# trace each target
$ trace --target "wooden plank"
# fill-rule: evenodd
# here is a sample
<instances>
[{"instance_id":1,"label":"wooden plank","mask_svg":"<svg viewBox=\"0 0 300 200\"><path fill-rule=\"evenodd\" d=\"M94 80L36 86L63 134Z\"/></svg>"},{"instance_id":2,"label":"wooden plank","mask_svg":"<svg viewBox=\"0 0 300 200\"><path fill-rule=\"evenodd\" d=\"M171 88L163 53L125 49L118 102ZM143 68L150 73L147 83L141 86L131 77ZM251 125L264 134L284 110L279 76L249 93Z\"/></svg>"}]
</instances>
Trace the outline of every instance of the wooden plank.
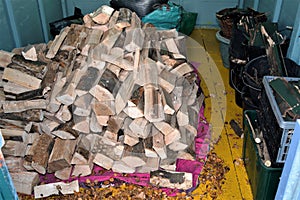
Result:
<instances>
[{"instance_id":1,"label":"wooden plank","mask_svg":"<svg viewBox=\"0 0 300 200\"><path fill-rule=\"evenodd\" d=\"M79 184L78 180L76 180L74 181L69 183L59 182L40 185L34 187L34 198L38 199L39 198L44 198L53 195L58 195L62 194L63 195L74 194L74 192L79 192Z\"/></svg>"},{"instance_id":2,"label":"wooden plank","mask_svg":"<svg viewBox=\"0 0 300 200\"><path fill-rule=\"evenodd\" d=\"M46 59L47 58L51 59L54 58L60 47L67 35L71 28L70 27L66 27L59 35L55 36L55 37L46 55Z\"/></svg>"},{"instance_id":3,"label":"wooden plank","mask_svg":"<svg viewBox=\"0 0 300 200\"><path fill-rule=\"evenodd\" d=\"M33 154L32 157L32 166L35 170L41 174L45 174L48 162L48 160L54 141L52 137L47 134L43 134L39 136L39 137L32 145L31 150Z\"/></svg>"},{"instance_id":4,"label":"wooden plank","mask_svg":"<svg viewBox=\"0 0 300 200\"><path fill-rule=\"evenodd\" d=\"M64 168L69 167L71 166L71 162L73 153L74 153L77 142L77 140L65 140L58 138L56 138L55 141L52 151L49 158L47 171L50 173L60 170Z\"/></svg>"},{"instance_id":5,"label":"wooden plank","mask_svg":"<svg viewBox=\"0 0 300 200\"><path fill-rule=\"evenodd\" d=\"M37 78L24 73L14 69L10 68L5 68L2 78L3 79L14 83L27 88L30 89L35 90L40 88L42 80L41 82L41 80Z\"/></svg>"}]
</instances>

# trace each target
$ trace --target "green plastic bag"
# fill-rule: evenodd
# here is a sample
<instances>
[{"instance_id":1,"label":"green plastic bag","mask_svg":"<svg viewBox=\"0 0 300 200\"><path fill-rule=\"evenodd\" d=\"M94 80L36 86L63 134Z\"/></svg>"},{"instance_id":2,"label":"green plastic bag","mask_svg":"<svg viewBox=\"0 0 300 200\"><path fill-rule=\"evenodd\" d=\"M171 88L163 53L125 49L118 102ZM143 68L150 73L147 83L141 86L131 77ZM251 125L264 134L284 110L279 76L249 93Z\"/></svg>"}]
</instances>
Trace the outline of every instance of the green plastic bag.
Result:
<instances>
[{"instance_id":1,"label":"green plastic bag","mask_svg":"<svg viewBox=\"0 0 300 200\"><path fill-rule=\"evenodd\" d=\"M158 8L144 17L142 18L142 22L145 23L149 23L153 24L156 28L161 29L172 29L176 28L178 30L180 23L181 19L182 7L171 2L167 3L169 4L163 4Z\"/></svg>"},{"instance_id":2,"label":"green plastic bag","mask_svg":"<svg viewBox=\"0 0 300 200\"><path fill-rule=\"evenodd\" d=\"M179 32L180 32L186 35L190 35L194 29L194 27L195 27L198 14L199 13L189 12L188 12L184 10L183 11L181 15L181 20L179 28Z\"/></svg>"}]
</instances>

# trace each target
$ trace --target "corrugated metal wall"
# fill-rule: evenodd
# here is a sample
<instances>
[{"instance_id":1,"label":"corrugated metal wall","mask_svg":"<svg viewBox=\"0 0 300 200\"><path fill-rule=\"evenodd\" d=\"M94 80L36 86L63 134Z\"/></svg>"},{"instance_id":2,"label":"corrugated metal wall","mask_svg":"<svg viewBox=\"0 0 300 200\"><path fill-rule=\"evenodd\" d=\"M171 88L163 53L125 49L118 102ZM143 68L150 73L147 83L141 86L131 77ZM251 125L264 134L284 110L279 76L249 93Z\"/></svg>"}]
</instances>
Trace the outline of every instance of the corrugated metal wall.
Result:
<instances>
[{"instance_id":1,"label":"corrugated metal wall","mask_svg":"<svg viewBox=\"0 0 300 200\"><path fill-rule=\"evenodd\" d=\"M91 12L100 6L105 4L109 4L109 0L0 0L0 38L0 48L9 51L13 48L41 42L48 42L51 38L48 23L68 16L73 15L74 7L79 7L84 14ZM188 11L197 12L198 16L196 25L199 27L218 27L217 21L215 15L216 12L224 8L237 7L250 7L256 10L267 13L270 20L279 24L279 29L288 37L292 35L292 42L294 42L289 50L288 55L295 61L300 64L300 58L299 37L300 33L299 26L300 20L295 16L299 15L299 0L213 0L173 0L173 2L181 5ZM293 35L290 30L285 30L286 25L294 28Z\"/></svg>"}]
</instances>

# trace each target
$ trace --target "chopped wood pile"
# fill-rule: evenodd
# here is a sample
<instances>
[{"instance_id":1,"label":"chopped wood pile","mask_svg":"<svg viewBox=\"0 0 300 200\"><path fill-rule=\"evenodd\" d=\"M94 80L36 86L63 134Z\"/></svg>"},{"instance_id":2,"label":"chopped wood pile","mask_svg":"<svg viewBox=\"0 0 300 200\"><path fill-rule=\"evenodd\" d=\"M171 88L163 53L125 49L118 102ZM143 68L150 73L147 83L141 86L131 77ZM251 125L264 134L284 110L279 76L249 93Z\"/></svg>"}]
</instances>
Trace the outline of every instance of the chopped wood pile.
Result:
<instances>
[{"instance_id":1,"label":"chopped wood pile","mask_svg":"<svg viewBox=\"0 0 300 200\"><path fill-rule=\"evenodd\" d=\"M127 9L114 10L107 6L103 6L96 11L84 17L84 25L72 25L62 30L60 34L47 44L38 44L16 49L11 52L0 51L0 106L0 128L5 141L2 151L5 156L14 181L18 192L31 194L33 186L39 183L38 174L54 173L57 178L65 180L75 176L86 176L92 174L93 164L108 170L121 173L132 173L136 172L147 173L163 168L172 168L178 158L194 159L194 139L197 133L198 113L202 104L196 75L192 66L187 60L183 36L179 36L177 30L157 30L149 24L142 24L136 14ZM191 180L186 180L190 186Z\"/></svg>"}]
</instances>

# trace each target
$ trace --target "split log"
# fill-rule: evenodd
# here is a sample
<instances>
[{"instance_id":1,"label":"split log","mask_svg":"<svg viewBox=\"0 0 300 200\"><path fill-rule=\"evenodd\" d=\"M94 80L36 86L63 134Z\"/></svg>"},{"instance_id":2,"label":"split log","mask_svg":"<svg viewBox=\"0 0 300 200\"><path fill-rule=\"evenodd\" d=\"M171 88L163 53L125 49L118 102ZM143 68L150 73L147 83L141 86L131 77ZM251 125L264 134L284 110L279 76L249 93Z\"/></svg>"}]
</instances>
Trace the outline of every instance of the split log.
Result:
<instances>
[{"instance_id":1,"label":"split log","mask_svg":"<svg viewBox=\"0 0 300 200\"><path fill-rule=\"evenodd\" d=\"M93 112L91 113L90 122L90 130L95 133L101 133L103 130L103 125L101 124L105 124L101 122L103 121L99 119L102 117L98 116L95 116L97 115Z\"/></svg>"},{"instance_id":2,"label":"split log","mask_svg":"<svg viewBox=\"0 0 300 200\"><path fill-rule=\"evenodd\" d=\"M167 158L166 146L164 140L164 135L160 132L158 131L153 137L153 148L157 154L158 154L161 159L163 159Z\"/></svg>"},{"instance_id":3,"label":"split log","mask_svg":"<svg viewBox=\"0 0 300 200\"><path fill-rule=\"evenodd\" d=\"M165 69L161 71L159 75L159 81L158 81L160 86L165 89L168 93L171 93L173 90L176 84L177 76L173 73L172 73L169 71Z\"/></svg>"},{"instance_id":4,"label":"split log","mask_svg":"<svg viewBox=\"0 0 300 200\"><path fill-rule=\"evenodd\" d=\"M55 171L54 176L55 174L55 177L61 180L68 180L70 178L71 172L73 168L74 167L68 167L66 168L65 168L61 170Z\"/></svg>"},{"instance_id":5,"label":"split log","mask_svg":"<svg viewBox=\"0 0 300 200\"><path fill-rule=\"evenodd\" d=\"M130 26L131 24L132 11L130 9L124 8L120 8L119 11L119 15L115 25L119 28L122 29Z\"/></svg>"},{"instance_id":6,"label":"split log","mask_svg":"<svg viewBox=\"0 0 300 200\"><path fill-rule=\"evenodd\" d=\"M71 28L62 44L60 48L60 50L74 51L73 50L78 48L81 42L80 40L83 39L80 36L82 32L85 33L85 27L83 25L75 24L71 24L70 27Z\"/></svg>"},{"instance_id":7,"label":"split log","mask_svg":"<svg viewBox=\"0 0 300 200\"><path fill-rule=\"evenodd\" d=\"M144 86L144 97L145 101L144 110L144 114L146 119L151 122L159 122L164 120L164 109L162 103L162 97L158 90L156 90L154 86L151 84Z\"/></svg>"},{"instance_id":8,"label":"split log","mask_svg":"<svg viewBox=\"0 0 300 200\"><path fill-rule=\"evenodd\" d=\"M62 72L58 72L56 75L55 81L52 87L52 90L49 99L49 103L47 107L47 111L54 113L58 111L60 107L61 103L60 102L56 100L56 97L62 89L66 82L66 78L64 77L63 79L63 74Z\"/></svg>"},{"instance_id":9,"label":"split log","mask_svg":"<svg viewBox=\"0 0 300 200\"><path fill-rule=\"evenodd\" d=\"M55 36L55 37L46 55L46 59L47 58L51 59L54 58L60 47L67 35L71 28L70 27L66 27L59 35Z\"/></svg>"},{"instance_id":10,"label":"split log","mask_svg":"<svg viewBox=\"0 0 300 200\"><path fill-rule=\"evenodd\" d=\"M27 110L23 112L7 113L0 112L0 117L2 118L14 120L26 121L27 122L29 121L38 122L42 121L44 119L44 115L42 111L43 110L37 109L33 109L35 110Z\"/></svg>"},{"instance_id":11,"label":"split log","mask_svg":"<svg viewBox=\"0 0 300 200\"><path fill-rule=\"evenodd\" d=\"M116 75L111 71L107 69L106 69L101 76L101 77L98 84L106 89L115 97L117 92L118 92L121 82L120 84L120 81Z\"/></svg>"},{"instance_id":12,"label":"split log","mask_svg":"<svg viewBox=\"0 0 300 200\"><path fill-rule=\"evenodd\" d=\"M34 198L38 199L39 198L44 198L53 195L58 195L62 194L63 195L74 194L74 192L79 192L79 184L78 180L76 180L74 181L69 183L59 182L47 184L36 186L34 188Z\"/></svg>"},{"instance_id":13,"label":"split log","mask_svg":"<svg viewBox=\"0 0 300 200\"><path fill-rule=\"evenodd\" d=\"M116 114L119 114L125 107L132 94L133 89L134 87L134 83L133 74L134 73L130 72L122 84L118 92L115 100L115 104Z\"/></svg>"},{"instance_id":14,"label":"split log","mask_svg":"<svg viewBox=\"0 0 300 200\"><path fill-rule=\"evenodd\" d=\"M63 104L57 112L56 112L55 116L60 122L65 123L71 120L72 119L72 115L71 111L70 111L68 106L64 105Z\"/></svg>"},{"instance_id":15,"label":"split log","mask_svg":"<svg viewBox=\"0 0 300 200\"><path fill-rule=\"evenodd\" d=\"M180 133L177 129L172 127L167 123L163 121L161 122L155 122L154 125L164 136L164 140L166 145L170 144L175 141L181 138Z\"/></svg>"},{"instance_id":16,"label":"split log","mask_svg":"<svg viewBox=\"0 0 300 200\"><path fill-rule=\"evenodd\" d=\"M114 161L113 159L109 158L109 157L104 155L100 153L97 153L95 156L95 157L93 161L95 164L99 166L104 168L105 169L110 170L112 168Z\"/></svg>"},{"instance_id":17,"label":"split log","mask_svg":"<svg viewBox=\"0 0 300 200\"><path fill-rule=\"evenodd\" d=\"M4 67L6 67L12 62L11 60L12 58L15 54L11 52L7 52L2 50L0 50L0 67L6 68Z\"/></svg>"},{"instance_id":18,"label":"split log","mask_svg":"<svg viewBox=\"0 0 300 200\"><path fill-rule=\"evenodd\" d=\"M76 90L76 94L79 96L81 96L87 93L95 86L96 86L100 79L101 73L97 68L92 67L88 67L85 73L86 74L83 74L80 80L77 85Z\"/></svg>"},{"instance_id":19,"label":"split log","mask_svg":"<svg viewBox=\"0 0 300 200\"><path fill-rule=\"evenodd\" d=\"M126 117L128 116L123 112L122 112L117 115L110 116L107 122L107 130L109 131L117 134L122 127Z\"/></svg>"},{"instance_id":20,"label":"split log","mask_svg":"<svg viewBox=\"0 0 300 200\"><path fill-rule=\"evenodd\" d=\"M76 69L76 70L72 72L72 74L67 80L61 91L60 91L56 97L56 100L68 106L74 103L76 97L76 93L75 90L78 83L80 79L83 74L83 71L79 69Z\"/></svg>"},{"instance_id":21,"label":"split log","mask_svg":"<svg viewBox=\"0 0 300 200\"><path fill-rule=\"evenodd\" d=\"M37 61L38 59L36 50L34 46L30 45L29 45L23 49L22 52L22 56L27 60L33 61Z\"/></svg>"},{"instance_id":22,"label":"split log","mask_svg":"<svg viewBox=\"0 0 300 200\"><path fill-rule=\"evenodd\" d=\"M107 48L105 49L109 52L113 47L121 34L122 30L116 27L114 27L108 30L103 33L103 36L101 40L101 44L105 47Z\"/></svg>"},{"instance_id":23,"label":"split log","mask_svg":"<svg viewBox=\"0 0 300 200\"><path fill-rule=\"evenodd\" d=\"M6 101L3 105L3 109L4 113L10 113L21 112L34 109L46 109L47 105L47 101L43 99L38 99L36 100L11 101Z\"/></svg>"},{"instance_id":24,"label":"split log","mask_svg":"<svg viewBox=\"0 0 300 200\"><path fill-rule=\"evenodd\" d=\"M108 23L110 18L114 11L115 10L111 7L106 5L103 5L94 12L90 14L90 16L94 22L96 22L98 24L102 25Z\"/></svg>"},{"instance_id":25,"label":"split log","mask_svg":"<svg viewBox=\"0 0 300 200\"><path fill-rule=\"evenodd\" d=\"M32 144L31 151L33 152L32 159L32 166L35 170L41 174L45 174L48 163L48 159L53 146L54 141L52 137L47 134L43 134L39 136L39 138Z\"/></svg>"},{"instance_id":26,"label":"split log","mask_svg":"<svg viewBox=\"0 0 300 200\"><path fill-rule=\"evenodd\" d=\"M2 78L4 80L6 80L12 82L16 84L27 88L33 90L39 89L41 85L42 80L32 76L31 76L18 70L17 70L10 68L5 68Z\"/></svg>"},{"instance_id":27,"label":"split log","mask_svg":"<svg viewBox=\"0 0 300 200\"><path fill-rule=\"evenodd\" d=\"M116 58L115 56L107 54L102 54L101 57L102 60L109 63L113 64L121 68L122 69L129 71L132 71L133 69L133 64L129 61L125 59L118 57Z\"/></svg>"},{"instance_id":28,"label":"split log","mask_svg":"<svg viewBox=\"0 0 300 200\"><path fill-rule=\"evenodd\" d=\"M139 143L140 142L138 137L133 137L127 134L125 134L124 137L124 144L127 144L129 146L133 146Z\"/></svg>"},{"instance_id":29,"label":"split log","mask_svg":"<svg viewBox=\"0 0 300 200\"><path fill-rule=\"evenodd\" d=\"M133 146L125 146L124 152L122 156L121 161L122 161L129 166L133 168L139 167L145 165L146 158L145 153L144 146L143 142L140 142Z\"/></svg>"},{"instance_id":30,"label":"split log","mask_svg":"<svg viewBox=\"0 0 300 200\"><path fill-rule=\"evenodd\" d=\"M38 173L34 172L31 172L24 171L20 172L14 172L10 173L14 186L17 192L22 194L31 195L34 187L40 183L38 182L40 182Z\"/></svg>"},{"instance_id":31,"label":"split log","mask_svg":"<svg viewBox=\"0 0 300 200\"><path fill-rule=\"evenodd\" d=\"M186 63L183 63L171 70L171 72L175 74L176 74L176 75L181 77L185 75L194 71L194 69L190 64Z\"/></svg>"},{"instance_id":32,"label":"split log","mask_svg":"<svg viewBox=\"0 0 300 200\"><path fill-rule=\"evenodd\" d=\"M23 157L25 156L25 152L26 152L27 145L20 141L7 140L5 144L2 149L2 153L7 156L12 156L19 157L17 156Z\"/></svg>"},{"instance_id":33,"label":"split log","mask_svg":"<svg viewBox=\"0 0 300 200\"><path fill-rule=\"evenodd\" d=\"M128 51L129 52L133 52L137 50L135 49L141 49L143 48L144 40L145 35L143 30L140 28L133 28L135 29L127 30L126 33L126 37L124 43L124 49Z\"/></svg>"},{"instance_id":34,"label":"split log","mask_svg":"<svg viewBox=\"0 0 300 200\"><path fill-rule=\"evenodd\" d=\"M135 168L133 168L129 166L122 161L114 161L112 168L113 171L117 173L133 173L135 172Z\"/></svg>"},{"instance_id":35,"label":"split log","mask_svg":"<svg viewBox=\"0 0 300 200\"><path fill-rule=\"evenodd\" d=\"M114 27L117 21L119 15L119 11L115 10L109 20L108 25L108 29L110 29Z\"/></svg>"},{"instance_id":36,"label":"split log","mask_svg":"<svg viewBox=\"0 0 300 200\"><path fill-rule=\"evenodd\" d=\"M59 66L60 64L57 62L51 61L53 62L50 62L47 66L47 72L45 74L41 83L41 88L45 89L44 88L52 86L52 85L56 78L57 72L58 74Z\"/></svg>"},{"instance_id":37,"label":"split log","mask_svg":"<svg viewBox=\"0 0 300 200\"><path fill-rule=\"evenodd\" d=\"M82 118L79 122L75 122L74 127L73 125L72 129L81 133L85 133L86 134L90 133L90 128L89 130L90 124L89 126L90 121L89 117L82 117ZM74 117L74 120L76 120L75 118L77 117Z\"/></svg>"},{"instance_id":38,"label":"split log","mask_svg":"<svg viewBox=\"0 0 300 200\"><path fill-rule=\"evenodd\" d=\"M89 93L85 94L81 96L78 96L74 102L73 106L76 108L72 110L74 110L74 114L81 116L87 116L90 114L84 111L87 110L88 110L90 106L93 99L93 96ZM75 112L78 107L82 113L86 113L88 115L80 115L75 113Z\"/></svg>"},{"instance_id":39,"label":"split log","mask_svg":"<svg viewBox=\"0 0 300 200\"><path fill-rule=\"evenodd\" d=\"M88 35L85 42L85 46L82 47L81 54L85 56L88 56L90 51L90 49L94 48L96 45L100 43L100 40L103 34L103 31L98 29L93 29Z\"/></svg>"},{"instance_id":40,"label":"split log","mask_svg":"<svg viewBox=\"0 0 300 200\"><path fill-rule=\"evenodd\" d=\"M146 119L142 117L143 118L137 118L133 120L129 126L130 130L135 133L136 133L136 134L139 138L143 138L143 139L147 138L149 134L149 129L148 131L147 127L149 123Z\"/></svg>"},{"instance_id":41,"label":"split log","mask_svg":"<svg viewBox=\"0 0 300 200\"><path fill-rule=\"evenodd\" d=\"M161 92L162 103L163 109L165 114L169 115L173 115L175 112L172 100L171 95L170 95L165 91L167 90L162 89L162 94Z\"/></svg>"},{"instance_id":42,"label":"split log","mask_svg":"<svg viewBox=\"0 0 300 200\"><path fill-rule=\"evenodd\" d=\"M71 176L74 177L82 177L91 175L92 173L93 166L94 166L92 162L88 163L90 164L83 164L85 165L78 164L73 167L73 170Z\"/></svg>"},{"instance_id":43,"label":"split log","mask_svg":"<svg viewBox=\"0 0 300 200\"><path fill-rule=\"evenodd\" d=\"M47 171L50 173L60 170L64 168L69 167L71 166L71 162L73 153L74 153L77 142L76 140L63 140L59 138L56 138L55 141L52 151L49 158Z\"/></svg>"},{"instance_id":44,"label":"split log","mask_svg":"<svg viewBox=\"0 0 300 200\"><path fill-rule=\"evenodd\" d=\"M189 117L187 101L187 97L182 97L182 104L180 108L177 112L176 114L177 118L178 125L181 126L185 126L189 125Z\"/></svg>"},{"instance_id":45,"label":"split log","mask_svg":"<svg viewBox=\"0 0 300 200\"><path fill-rule=\"evenodd\" d=\"M131 23L129 27L126 27L126 32L134 29L141 28L141 20L135 12L132 12L131 19Z\"/></svg>"},{"instance_id":46,"label":"split log","mask_svg":"<svg viewBox=\"0 0 300 200\"><path fill-rule=\"evenodd\" d=\"M94 101L92 104L92 109L96 115L97 116L106 116L115 115L116 111L115 110L115 101L111 100L106 100L108 101Z\"/></svg>"},{"instance_id":47,"label":"split log","mask_svg":"<svg viewBox=\"0 0 300 200\"><path fill-rule=\"evenodd\" d=\"M151 171L155 171L159 169L160 163L160 158L158 157L148 157L146 161L145 165L142 166L137 168L137 172L140 173L150 173Z\"/></svg>"},{"instance_id":48,"label":"split log","mask_svg":"<svg viewBox=\"0 0 300 200\"><path fill-rule=\"evenodd\" d=\"M176 189L181 189L186 190L192 187L193 185L193 175L192 173L178 172L169 171L157 170L158 171L154 171L150 172L150 183L156 186L163 187L171 188Z\"/></svg>"},{"instance_id":49,"label":"split log","mask_svg":"<svg viewBox=\"0 0 300 200\"><path fill-rule=\"evenodd\" d=\"M52 120L46 119L44 121L39 124L41 129L44 133L51 134L52 131L58 127L61 124L57 122Z\"/></svg>"},{"instance_id":50,"label":"split log","mask_svg":"<svg viewBox=\"0 0 300 200\"><path fill-rule=\"evenodd\" d=\"M115 99L112 93L107 89L102 86L97 84L98 85L96 85L89 90L89 93L95 97L99 102L106 101L111 101L115 100Z\"/></svg>"},{"instance_id":51,"label":"split log","mask_svg":"<svg viewBox=\"0 0 300 200\"><path fill-rule=\"evenodd\" d=\"M15 129L9 129L5 128L7 129L0 129L0 133L1 132L4 139L5 140L11 140L23 142L25 138L25 134L28 134L25 131L20 129L21 130Z\"/></svg>"}]
</instances>

